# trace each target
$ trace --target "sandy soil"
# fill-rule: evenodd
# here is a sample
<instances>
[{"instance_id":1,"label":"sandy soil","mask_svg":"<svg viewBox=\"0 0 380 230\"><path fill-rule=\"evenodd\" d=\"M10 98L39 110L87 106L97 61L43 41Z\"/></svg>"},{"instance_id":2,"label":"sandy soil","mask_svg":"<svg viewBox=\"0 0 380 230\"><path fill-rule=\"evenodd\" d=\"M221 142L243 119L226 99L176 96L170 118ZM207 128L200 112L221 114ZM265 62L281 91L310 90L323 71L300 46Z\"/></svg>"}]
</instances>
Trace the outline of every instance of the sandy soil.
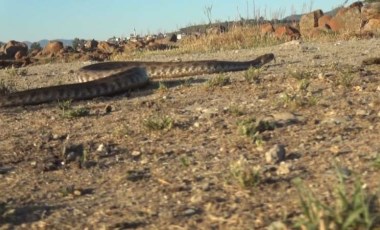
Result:
<instances>
[{"instance_id":1,"label":"sandy soil","mask_svg":"<svg viewBox=\"0 0 380 230\"><path fill-rule=\"evenodd\" d=\"M254 73L241 72L177 79L159 84L153 81L147 88L117 96L71 103L73 110L84 109L90 113L82 117L63 112L58 103L12 108L0 108L0 225L2 229L24 228L87 229L117 228L122 229L261 229L277 221L281 221L290 227L302 212L297 192L292 180L299 177L321 200L332 202L332 191L337 182L336 167L346 176L349 185L359 177L368 193L376 193L380 187L380 169L373 166L380 153L380 65L362 66L362 60L380 55L380 39L318 43L304 43L292 42L272 47L199 54L168 55L164 52L154 53L142 60L198 60L202 59L247 60L268 52L276 54L276 60ZM22 77L5 70L0 70L0 79L19 90L73 81L77 69L87 63L51 64L27 67ZM257 169L259 178L254 185L242 185L234 172L241 169ZM276 127L263 129L255 135L249 132L248 121L268 121ZM287 154L278 161L267 159L269 150L276 145L283 145ZM207 79L230 78L224 85L211 86ZM156 121L165 123L160 128Z\"/></svg>"}]
</instances>

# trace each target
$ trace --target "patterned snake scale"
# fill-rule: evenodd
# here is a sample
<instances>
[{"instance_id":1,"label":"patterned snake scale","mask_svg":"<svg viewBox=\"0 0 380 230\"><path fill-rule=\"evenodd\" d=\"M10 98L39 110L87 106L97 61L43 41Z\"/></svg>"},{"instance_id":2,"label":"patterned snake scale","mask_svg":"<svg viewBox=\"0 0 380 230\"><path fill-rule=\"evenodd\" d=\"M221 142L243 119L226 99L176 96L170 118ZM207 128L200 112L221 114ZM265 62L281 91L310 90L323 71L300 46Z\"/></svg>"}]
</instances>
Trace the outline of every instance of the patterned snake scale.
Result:
<instances>
[{"instance_id":1,"label":"patterned snake scale","mask_svg":"<svg viewBox=\"0 0 380 230\"><path fill-rule=\"evenodd\" d=\"M195 61L173 62L142 62L138 61L134 62L106 62L93 64L82 67L79 71L78 83L44 87L11 93L6 95L0 96L0 107L4 107L26 105L32 105L56 101L69 100L81 100L95 98L95 97L112 95L139 88L145 85L149 82L149 78L171 78L188 76L193 75L219 73L245 70L251 67L258 68L267 63L275 59L274 54L270 53L257 57L256 59L248 61L223 61L213 60Z\"/></svg>"}]
</instances>

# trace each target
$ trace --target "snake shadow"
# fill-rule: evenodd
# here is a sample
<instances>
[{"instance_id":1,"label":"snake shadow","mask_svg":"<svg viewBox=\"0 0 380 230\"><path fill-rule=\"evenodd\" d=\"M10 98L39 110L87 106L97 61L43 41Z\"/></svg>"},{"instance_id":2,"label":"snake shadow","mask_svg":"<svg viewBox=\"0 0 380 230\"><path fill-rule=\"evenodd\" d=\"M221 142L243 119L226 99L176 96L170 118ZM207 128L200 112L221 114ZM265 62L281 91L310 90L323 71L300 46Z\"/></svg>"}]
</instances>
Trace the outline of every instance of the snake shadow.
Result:
<instances>
[{"instance_id":1,"label":"snake shadow","mask_svg":"<svg viewBox=\"0 0 380 230\"><path fill-rule=\"evenodd\" d=\"M161 80L157 79L151 80L149 82L146 86L136 89L130 90L126 92L113 95L105 96L100 97L94 100L109 101L115 101L122 100L126 97L130 98L134 98L148 96L155 93L158 90L163 87L167 89L179 87L183 86L185 87L189 87L196 84L200 84L204 83L208 80L204 78L199 78L189 77L191 78L181 79L165 79Z\"/></svg>"},{"instance_id":2,"label":"snake shadow","mask_svg":"<svg viewBox=\"0 0 380 230\"><path fill-rule=\"evenodd\" d=\"M132 99L132 98L141 97L147 96L153 94L164 85L164 87L168 89L183 86L187 87L196 84L201 84L207 81L207 78L189 77L190 78L176 79L161 79L163 80L158 79L150 80L147 85L137 89L133 89L125 92L114 94L106 96L97 97L92 99L84 100L79 100L73 101L73 105L83 104L87 101L91 101L92 103L105 102L111 101L114 102L122 100L126 97ZM38 105L29 105L13 107L10 107L5 110L4 111L0 110L1 113L7 113L12 114L17 113L24 110L31 111L35 111L39 110L43 108L56 108L60 103L56 101L54 102L46 103Z\"/></svg>"}]
</instances>

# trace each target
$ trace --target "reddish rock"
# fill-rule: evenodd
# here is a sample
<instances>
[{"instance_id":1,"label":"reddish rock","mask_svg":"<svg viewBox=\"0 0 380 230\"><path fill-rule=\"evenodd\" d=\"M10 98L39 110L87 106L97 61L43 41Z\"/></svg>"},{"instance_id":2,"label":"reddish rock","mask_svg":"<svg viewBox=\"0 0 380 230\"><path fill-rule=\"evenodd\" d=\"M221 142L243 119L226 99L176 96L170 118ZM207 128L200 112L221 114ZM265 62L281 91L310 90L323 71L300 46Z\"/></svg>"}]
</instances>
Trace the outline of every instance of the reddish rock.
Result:
<instances>
[{"instance_id":1,"label":"reddish rock","mask_svg":"<svg viewBox=\"0 0 380 230\"><path fill-rule=\"evenodd\" d=\"M26 53L22 51L18 51L15 55L14 58L16 60L21 60L28 55Z\"/></svg>"},{"instance_id":2,"label":"reddish rock","mask_svg":"<svg viewBox=\"0 0 380 230\"><path fill-rule=\"evenodd\" d=\"M324 15L318 19L318 27L321 28L326 28L326 25L329 29L330 28L329 23L331 21L332 17L328 15Z\"/></svg>"},{"instance_id":3,"label":"reddish rock","mask_svg":"<svg viewBox=\"0 0 380 230\"><path fill-rule=\"evenodd\" d=\"M380 19L380 2L375 2L373 3L369 3L364 5L361 11L361 13L363 20L367 21L371 19Z\"/></svg>"},{"instance_id":4,"label":"reddish rock","mask_svg":"<svg viewBox=\"0 0 380 230\"><path fill-rule=\"evenodd\" d=\"M328 25L323 26L325 27L318 27L314 28L309 32L309 36L312 37L318 37L324 35L325 35L332 32L330 28L329 29Z\"/></svg>"},{"instance_id":5,"label":"reddish rock","mask_svg":"<svg viewBox=\"0 0 380 230\"><path fill-rule=\"evenodd\" d=\"M34 49L28 54L32 57L33 57L40 53L41 50L39 49Z\"/></svg>"},{"instance_id":6,"label":"reddish rock","mask_svg":"<svg viewBox=\"0 0 380 230\"><path fill-rule=\"evenodd\" d=\"M323 14L322 10L318 10L311 12L302 16L300 20L300 31L302 35L304 35L308 36L308 35L313 28L318 27L318 22L319 18L323 16Z\"/></svg>"},{"instance_id":7,"label":"reddish rock","mask_svg":"<svg viewBox=\"0 0 380 230\"><path fill-rule=\"evenodd\" d=\"M275 31L274 27L273 27L272 23L268 22L269 23L262 24L260 27L260 34L264 36L264 35L268 35L274 33Z\"/></svg>"},{"instance_id":8,"label":"reddish rock","mask_svg":"<svg viewBox=\"0 0 380 230\"><path fill-rule=\"evenodd\" d=\"M288 25L284 25L286 26L281 26L276 28L275 31L275 37L276 37L280 39L286 38L284 39L288 40L295 40L300 38L300 33L297 29L292 27Z\"/></svg>"},{"instance_id":9,"label":"reddish rock","mask_svg":"<svg viewBox=\"0 0 380 230\"><path fill-rule=\"evenodd\" d=\"M113 44L108 42L102 41L98 43L97 48L97 49L103 53L111 53L115 52L117 47Z\"/></svg>"},{"instance_id":10,"label":"reddish rock","mask_svg":"<svg viewBox=\"0 0 380 230\"><path fill-rule=\"evenodd\" d=\"M154 51L155 50L163 50L168 49L171 47L166 44L164 44L153 42L155 43L149 43L145 48L148 50Z\"/></svg>"},{"instance_id":11,"label":"reddish rock","mask_svg":"<svg viewBox=\"0 0 380 230\"><path fill-rule=\"evenodd\" d=\"M370 19L364 26L362 31L368 33L368 32L378 35L380 35L380 19Z\"/></svg>"},{"instance_id":12,"label":"reddish rock","mask_svg":"<svg viewBox=\"0 0 380 230\"><path fill-rule=\"evenodd\" d=\"M11 59L15 58L16 53L20 51L21 52L26 55L28 50L28 46L24 43L11 40L3 47L4 52L6 55L6 57Z\"/></svg>"},{"instance_id":13,"label":"reddish rock","mask_svg":"<svg viewBox=\"0 0 380 230\"><path fill-rule=\"evenodd\" d=\"M60 53L63 49L64 47L62 42L60 41L49 41L49 42L44 48L42 51L42 55L48 55L53 56Z\"/></svg>"},{"instance_id":14,"label":"reddish rock","mask_svg":"<svg viewBox=\"0 0 380 230\"><path fill-rule=\"evenodd\" d=\"M330 20L329 25L331 29L335 32L341 32L356 33L360 32L360 30L362 22L360 9L361 8L357 7L348 8L341 8L334 17Z\"/></svg>"}]
</instances>

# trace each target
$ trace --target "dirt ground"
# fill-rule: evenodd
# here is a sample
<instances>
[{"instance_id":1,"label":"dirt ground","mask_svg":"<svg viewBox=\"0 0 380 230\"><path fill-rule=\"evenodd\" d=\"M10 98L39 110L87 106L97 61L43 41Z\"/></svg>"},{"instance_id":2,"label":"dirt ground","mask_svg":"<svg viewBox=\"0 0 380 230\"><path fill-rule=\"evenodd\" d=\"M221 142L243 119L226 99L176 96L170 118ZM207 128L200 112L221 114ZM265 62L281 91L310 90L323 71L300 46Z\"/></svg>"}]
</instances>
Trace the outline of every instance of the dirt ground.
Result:
<instances>
[{"instance_id":1,"label":"dirt ground","mask_svg":"<svg viewBox=\"0 0 380 230\"><path fill-rule=\"evenodd\" d=\"M193 77L158 83L154 81L146 88L116 96L72 103L71 110L87 112L81 116L63 111L61 103L0 109L0 229L28 228L45 229L261 229L279 220L291 228L302 213L299 197L293 179L298 178L323 201L334 203L332 193L337 184L337 170L342 172L351 186L359 177L365 191L372 194L380 191L380 168L375 166L380 154L380 65L362 65L362 59L380 56L380 39L355 40L324 43L292 42L266 48L175 55L164 52L151 53L141 60L198 60L209 59L232 60L248 60L265 53L274 53L277 59L255 72L249 71ZM0 79L19 90L74 81L76 70L87 63L58 63L27 67L17 75L5 70L0 70ZM287 154L268 159L272 146L283 145ZM242 184L243 176L235 171L253 169L258 173ZM249 123L253 121L268 121L269 127L251 130Z\"/></svg>"}]
</instances>

